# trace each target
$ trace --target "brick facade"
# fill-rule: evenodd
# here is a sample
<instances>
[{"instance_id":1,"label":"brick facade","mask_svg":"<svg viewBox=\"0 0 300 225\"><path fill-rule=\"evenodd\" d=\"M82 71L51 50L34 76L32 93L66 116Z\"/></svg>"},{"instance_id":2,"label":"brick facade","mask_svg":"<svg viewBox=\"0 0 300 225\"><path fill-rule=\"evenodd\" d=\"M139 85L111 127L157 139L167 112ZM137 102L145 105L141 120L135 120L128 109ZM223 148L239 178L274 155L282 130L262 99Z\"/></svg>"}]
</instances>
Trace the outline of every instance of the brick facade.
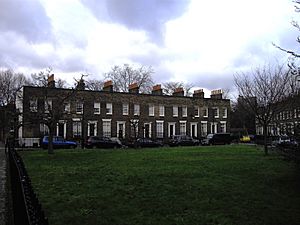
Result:
<instances>
[{"instance_id":1,"label":"brick facade","mask_svg":"<svg viewBox=\"0 0 300 225\"><path fill-rule=\"evenodd\" d=\"M58 119L57 128L54 134L63 136L68 139L79 139L83 136L109 136L123 138L127 140L134 137L149 137L153 139L166 139L170 136L176 134L185 134L199 138L209 133L222 132L228 132L230 127L229 121L230 101L222 98L221 92L212 92L211 98L204 98L204 93L200 90L194 92L194 97L185 97L180 89L172 96L163 95L159 85L154 86L152 94L139 94L137 85L131 85L129 93L112 92L112 84L108 83L103 89L103 91L96 91L65 89L45 87L35 87L25 86L22 90L22 95L17 106L22 113L19 120L23 125L19 131L19 137L27 138L40 137L47 133L47 129L43 124L41 118L47 116L47 107L54 111L64 108Z\"/></svg>"}]
</instances>

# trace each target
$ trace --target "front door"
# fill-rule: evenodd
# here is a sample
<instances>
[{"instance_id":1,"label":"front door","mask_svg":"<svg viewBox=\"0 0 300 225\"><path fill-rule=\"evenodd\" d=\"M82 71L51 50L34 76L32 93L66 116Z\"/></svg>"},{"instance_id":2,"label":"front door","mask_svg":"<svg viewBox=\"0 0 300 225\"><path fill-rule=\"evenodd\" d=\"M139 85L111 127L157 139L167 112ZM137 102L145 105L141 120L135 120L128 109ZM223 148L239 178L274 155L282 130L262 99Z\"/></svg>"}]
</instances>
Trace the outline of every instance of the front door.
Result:
<instances>
[{"instance_id":1,"label":"front door","mask_svg":"<svg viewBox=\"0 0 300 225\"><path fill-rule=\"evenodd\" d=\"M145 138L150 138L150 125L149 124L145 124L144 128L145 127L144 131L145 129L144 133L145 132L144 134Z\"/></svg>"},{"instance_id":2,"label":"front door","mask_svg":"<svg viewBox=\"0 0 300 225\"><path fill-rule=\"evenodd\" d=\"M64 125L66 124L62 123L58 123L58 134L56 135L63 137L64 137Z\"/></svg>"},{"instance_id":3,"label":"front door","mask_svg":"<svg viewBox=\"0 0 300 225\"><path fill-rule=\"evenodd\" d=\"M90 136L95 136L95 125L96 124L92 123L90 125Z\"/></svg>"}]
</instances>

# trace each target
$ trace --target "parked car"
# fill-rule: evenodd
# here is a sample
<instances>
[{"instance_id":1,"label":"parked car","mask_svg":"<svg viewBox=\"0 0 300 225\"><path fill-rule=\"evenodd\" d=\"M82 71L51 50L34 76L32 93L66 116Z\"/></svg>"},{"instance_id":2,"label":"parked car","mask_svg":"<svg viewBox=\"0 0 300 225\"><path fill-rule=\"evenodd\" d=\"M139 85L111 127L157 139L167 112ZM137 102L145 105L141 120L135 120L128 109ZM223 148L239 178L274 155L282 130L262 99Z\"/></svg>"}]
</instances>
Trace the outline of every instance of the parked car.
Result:
<instances>
[{"instance_id":1,"label":"parked car","mask_svg":"<svg viewBox=\"0 0 300 225\"><path fill-rule=\"evenodd\" d=\"M135 146L138 147L161 147L164 145L161 142L155 141L148 138L138 138L135 143Z\"/></svg>"},{"instance_id":2,"label":"parked car","mask_svg":"<svg viewBox=\"0 0 300 225\"><path fill-rule=\"evenodd\" d=\"M187 135L176 135L172 136L169 140L169 146L192 146L199 145L199 140L193 138Z\"/></svg>"},{"instance_id":3,"label":"parked car","mask_svg":"<svg viewBox=\"0 0 300 225\"><path fill-rule=\"evenodd\" d=\"M123 145L116 140L112 140L112 139L108 137L91 136L87 138L85 146L87 147L85 148L121 148L122 146Z\"/></svg>"},{"instance_id":4,"label":"parked car","mask_svg":"<svg viewBox=\"0 0 300 225\"><path fill-rule=\"evenodd\" d=\"M53 136L53 148L75 148L77 147L77 143L73 141L69 141L64 139L63 137L59 136ZM41 143L41 147L44 149L46 149L48 148L49 140L49 136L44 136Z\"/></svg>"},{"instance_id":5,"label":"parked car","mask_svg":"<svg viewBox=\"0 0 300 225\"><path fill-rule=\"evenodd\" d=\"M203 139L201 143L203 144L201 145L209 145L226 144L230 144L232 140L230 133L216 133L214 134L209 134L208 133L207 138Z\"/></svg>"},{"instance_id":6,"label":"parked car","mask_svg":"<svg viewBox=\"0 0 300 225\"><path fill-rule=\"evenodd\" d=\"M296 147L298 146L298 142L293 138L288 136L279 136L279 137L272 141L272 145L274 146L289 147Z\"/></svg>"}]
</instances>

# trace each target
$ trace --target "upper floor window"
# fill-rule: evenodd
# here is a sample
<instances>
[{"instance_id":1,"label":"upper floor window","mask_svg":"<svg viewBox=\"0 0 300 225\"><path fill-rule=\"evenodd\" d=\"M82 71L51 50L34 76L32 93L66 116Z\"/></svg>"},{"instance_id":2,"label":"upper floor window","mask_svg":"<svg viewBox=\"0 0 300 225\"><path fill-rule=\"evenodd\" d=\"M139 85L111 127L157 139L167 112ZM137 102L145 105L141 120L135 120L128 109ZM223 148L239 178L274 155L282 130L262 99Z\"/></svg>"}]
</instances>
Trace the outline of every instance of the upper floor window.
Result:
<instances>
[{"instance_id":1,"label":"upper floor window","mask_svg":"<svg viewBox=\"0 0 300 225\"><path fill-rule=\"evenodd\" d=\"M31 112L37 112L37 99L32 99L34 100L30 100L29 103L29 107Z\"/></svg>"},{"instance_id":2,"label":"upper floor window","mask_svg":"<svg viewBox=\"0 0 300 225\"><path fill-rule=\"evenodd\" d=\"M178 106L173 106L173 117L178 117Z\"/></svg>"},{"instance_id":3,"label":"upper floor window","mask_svg":"<svg viewBox=\"0 0 300 225\"><path fill-rule=\"evenodd\" d=\"M65 102L64 105L64 112L66 113L70 113L71 109L70 102Z\"/></svg>"},{"instance_id":4,"label":"upper floor window","mask_svg":"<svg viewBox=\"0 0 300 225\"><path fill-rule=\"evenodd\" d=\"M163 105L159 105L159 116L163 117L165 112L165 109Z\"/></svg>"},{"instance_id":5,"label":"upper floor window","mask_svg":"<svg viewBox=\"0 0 300 225\"><path fill-rule=\"evenodd\" d=\"M213 107L212 110L213 110L213 114L214 118L219 118L219 108L217 107Z\"/></svg>"},{"instance_id":6,"label":"upper floor window","mask_svg":"<svg viewBox=\"0 0 300 225\"><path fill-rule=\"evenodd\" d=\"M79 114L83 114L83 103L81 102L77 102L76 105L76 113Z\"/></svg>"},{"instance_id":7,"label":"upper floor window","mask_svg":"<svg viewBox=\"0 0 300 225\"><path fill-rule=\"evenodd\" d=\"M154 105L149 105L149 116L154 116Z\"/></svg>"},{"instance_id":8,"label":"upper floor window","mask_svg":"<svg viewBox=\"0 0 300 225\"><path fill-rule=\"evenodd\" d=\"M208 108L207 107L203 107L202 109L202 113L203 117L208 117Z\"/></svg>"},{"instance_id":9,"label":"upper floor window","mask_svg":"<svg viewBox=\"0 0 300 225\"><path fill-rule=\"evenodd\" d=\"M139 114L140 116L140 105L138 104L134 104L134 115L138 116Z\"/></svg>"},{"instance_id":10,"label":"upper floor window","mask_svg":"<svg viewBox=\"0 0 300 225\"><path fill-rule=\"evenodd\" d=\"M125 103L122 105L122 114L124 115L128 115L129 113L129 104Z\"/></svg>"},{"instance_id":11,"label":"upper floor window","mask_svg":"<svg viewBox=\"0 0 300 225\"><path fill-rule=\"evenodd\" d=\"M106 103L106 114L108 115L112 115L113 111L113 108L112 103Z\"/></svg>"},{"instance_id":12,"label":"upper floor window","mask_svg":"<svg viewBox=\"0 0 300 225\"><path fill-rule=\"evenodd\" d=\"M49 113L50 110L52 110L52 100L48 99L44 101L46 102L44 103L45 105L44 104L45 109L45 113Z\"/></svg>"},{"instance_id":13,"label":"upper floor window","mask_svg":"<svg viewBox=\"0 0 300 225\"><path fill-rule=\"evenodd\" d=\"M187 117L187 106L182 106L182 117Z\"/></svg>"},{"instance_id":14,"label":"upper floor window","mask_svg":"<svg viewBox=\"0 0 300 225\"><path fill-rule=\"evenodd\" d=\"M194 115L195 117L199 117L199 107L198 106L194 106Z\"/></svg>"},{"instance_id":15,"label":"upper floor window","mask_svg":"<svg viewBox=\"0 0 300 225\"><path fill-rule=\"evenodd\" d=\"M227 118L227 109L228 108L224 107L223 106L222 111L223 118Z\"/></svg>"},{"instance_id":16,"label":"upper floor window","mask_svg":"<svg viewBox=\"0 0 300 225\"><path fill-rule=\"evenodd\" d=\"M99 102L94 102L94 114L100 114L101 110L100 112L100 106L101 106Z\"/></svg>"}]
</instances>

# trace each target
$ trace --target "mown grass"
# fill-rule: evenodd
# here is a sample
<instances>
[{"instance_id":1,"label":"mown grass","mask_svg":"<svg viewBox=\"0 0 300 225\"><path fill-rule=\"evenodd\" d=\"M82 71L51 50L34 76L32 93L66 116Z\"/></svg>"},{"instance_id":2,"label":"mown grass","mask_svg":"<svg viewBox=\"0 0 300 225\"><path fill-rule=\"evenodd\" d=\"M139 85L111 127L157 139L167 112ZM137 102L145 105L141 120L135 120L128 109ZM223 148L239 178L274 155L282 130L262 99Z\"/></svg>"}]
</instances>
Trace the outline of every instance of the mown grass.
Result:
<instances>
[{"instance_id":1,"label":"mown grass","mask_svg":"<svg viewBox=\"0 0 300 225\"><path fill-rule=\"evenodd\" d=\"M285 225L300 224L300 177L299 170L295 164L284 161L275 154L265 157L262 152L252 146L231 146L169 148L134 150L57 150L54 155L49 155L44 151L21 152L21 153L37 193L51 225L70 224L74 225L79 224L145 225L149 224L158 225L200 224L260 225L264 224Z\"/></svg>"}]
</instances>

